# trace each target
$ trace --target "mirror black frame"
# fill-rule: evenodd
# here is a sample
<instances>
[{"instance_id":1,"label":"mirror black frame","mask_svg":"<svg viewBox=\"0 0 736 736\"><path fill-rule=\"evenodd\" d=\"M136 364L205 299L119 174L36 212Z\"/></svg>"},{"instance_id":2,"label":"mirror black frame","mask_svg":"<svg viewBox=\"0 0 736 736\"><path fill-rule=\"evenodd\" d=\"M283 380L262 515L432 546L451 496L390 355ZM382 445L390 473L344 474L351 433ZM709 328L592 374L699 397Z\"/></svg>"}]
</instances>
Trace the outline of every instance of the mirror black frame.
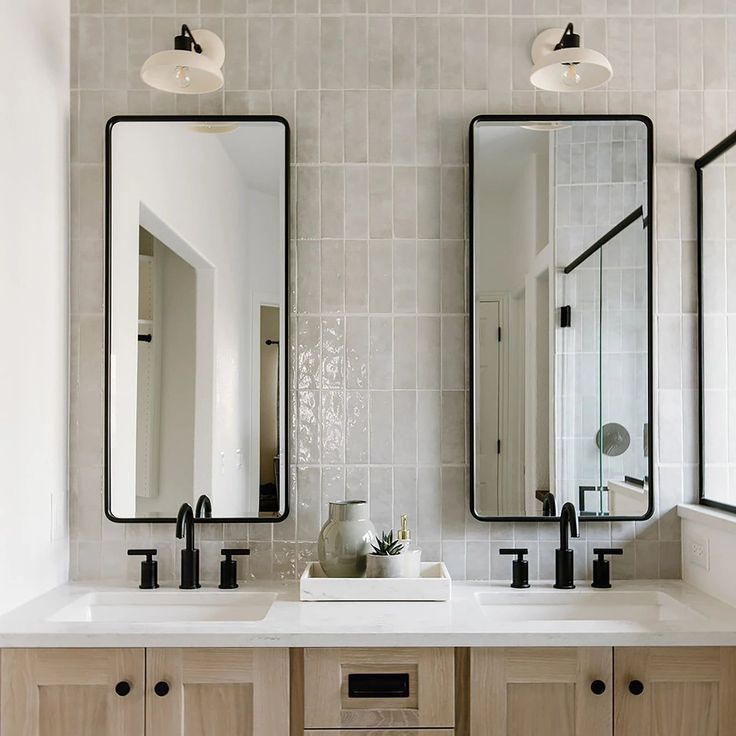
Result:
<instances>
[{"instance_id":1,"label":"mirror black frame","mask_svg":"<svg viewBox=\"0 0 736 736\"><path fill-rule=\"evenodd\" d=\"M104 397L104 507L106 519L116 523L176 523L176 517L126 518L115 516L111 510L111 454L110 421L111 400L110 389L111 280L111 250L112 246L111 215L112 159L112 129L119 122L269 122L281 124L284 128L284 174L285 180L284 203L284 285L285 313L283 342L289 345L289 316L291 311L289 246L290 176L290 125L284 117L276 115L120 115L111 117L106 123L105 134L105 212L104 252L105 266L104 301L105 318L104 323L104 368L105 374ZM284 509L280 515L265 517L212 517L195 519L195 523L280 523L288 517L290 510L289 436L291 431L288 401L291 351L287 349L285 372L287 376L284 437L282 450L285 470L283 479Z\"/></svg>"},{"instance_id":2,"label":"mirror black frame","mask_svg":"<svg viewBox=\"0 0 736 736\"><path fill-rule=\"evenodd\" d=\"M644 516L579 516L580 522L645 521L654 514L655 456L654 375L654 334L653 279L653 221L654 205L653 188L654 166L654 132L652 120L645 115L605 114L600 115L506 114L500 115L482 114L474 117L469 124L468 149L468 260L469 316L468 338L469 344L469 409L467 422L469 453L469 502L471 515L478 521L491 522L559 522L559 516L482 516L475 511L475 458L474 349L475 320L474 307L475 292L474 263L474 133L476 124L485 122L518 123L568 121L572 122L603 121L639 122L645 125L647 133L646 147L647 153L647 257L648 333L647 337L649 390L648 395L648 411L649 435L652 440L649 454L648 507Z\"/></svg>"},{"instance_id":3,"label":"mirror black frame","mask_svg":"<svg viewBox=\"0 0 736 736\"><path fill-rule=\"evenodd\" d=\"M694 166L696 174L696 238L697 260L697 298L698 320L698 416L699 504L736 514L736 506L713 500L705 497L705 401L704 368L705 355L704 344L703 287L703 213L704 207L703 168L714 161L736 145L736 130L695 161Z\"/></svg>"}]
</instances>

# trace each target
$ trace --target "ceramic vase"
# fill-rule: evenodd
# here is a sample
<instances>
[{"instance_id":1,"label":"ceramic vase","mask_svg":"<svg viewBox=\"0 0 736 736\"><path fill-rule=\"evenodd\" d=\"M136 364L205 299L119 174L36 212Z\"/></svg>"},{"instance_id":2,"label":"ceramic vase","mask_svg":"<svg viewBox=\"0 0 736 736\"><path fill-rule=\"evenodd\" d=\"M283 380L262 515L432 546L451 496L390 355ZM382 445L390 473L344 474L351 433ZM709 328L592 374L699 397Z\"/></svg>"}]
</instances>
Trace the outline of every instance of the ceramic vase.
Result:
<instances>
[{"instance_id":1,"label":"ceramic vase","mask_svg":"<svg viewBox=\"0 0 736 736\"><path fill-rule=\"evenodd\" d=\"M371 543L375 538L375 528L368 516L368 507L366 501L356 500L329 502L329 519L321 529L318 540L318 557L324 573L329 577L364 577L366 573L366 558L371 549Z\"/></svg>"}]
</instances>

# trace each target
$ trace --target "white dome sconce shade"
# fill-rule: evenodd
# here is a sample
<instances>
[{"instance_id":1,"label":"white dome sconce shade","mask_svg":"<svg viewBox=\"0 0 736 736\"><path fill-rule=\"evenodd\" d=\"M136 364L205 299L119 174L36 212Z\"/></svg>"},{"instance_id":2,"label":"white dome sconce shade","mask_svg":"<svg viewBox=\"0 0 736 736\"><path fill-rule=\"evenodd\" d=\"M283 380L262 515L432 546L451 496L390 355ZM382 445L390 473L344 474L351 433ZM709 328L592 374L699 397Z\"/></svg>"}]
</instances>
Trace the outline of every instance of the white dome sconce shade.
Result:
<instances>
[{"instance_id":1,"label":"white dome sconce shade","mask_svg":"<svg viewBox=\"0 0 736 736\"><path fill-rule=\"evenodd\" d=\"M213 32L202 29L191 31L185 23L179 35L175 36L174 49L155 53L146 60L141 69L141 79L153 88L178 94L202 94L216 91L222 87L224 81L221 69L225 56L225 48L221 39Z\"/></svg>"},{"instance_id":2,"label":"white dome sconce shade","mask_svg":"<svg viewBox=\"0 0 736 736\"><path fill-rule=\"evenodd\" d=\"M580 91L595 88L607 82L613 75L611 64L605 55L597 51L580 47L580 36L574 32L573 23L568 23L565 29L547 29L538 35L533 43L531 52L533 64L530 81L537 88L548 91L563 92Z\"/></svg>"}]
</instances>

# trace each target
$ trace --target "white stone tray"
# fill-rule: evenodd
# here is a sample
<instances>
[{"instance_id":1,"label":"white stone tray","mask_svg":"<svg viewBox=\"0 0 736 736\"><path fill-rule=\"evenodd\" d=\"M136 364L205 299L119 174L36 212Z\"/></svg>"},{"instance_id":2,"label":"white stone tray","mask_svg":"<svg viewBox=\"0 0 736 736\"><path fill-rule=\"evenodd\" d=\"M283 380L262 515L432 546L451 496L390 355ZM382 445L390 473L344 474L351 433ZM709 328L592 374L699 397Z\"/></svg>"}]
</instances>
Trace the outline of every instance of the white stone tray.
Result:
<instances>
[{"instance_id":1,"label":"white stone tray","mask_svg":"<svg viewBox=\"0 0 736 736\"><path fill-rule=\"evenodd\" d=\"M421 576L417 578L330 578L325 575L319 562L310 562L300 578L300 600L305 601L446 601L451 599L451 579L445 564L441 562L421 562Z\"/></svg>"}]
</instances>

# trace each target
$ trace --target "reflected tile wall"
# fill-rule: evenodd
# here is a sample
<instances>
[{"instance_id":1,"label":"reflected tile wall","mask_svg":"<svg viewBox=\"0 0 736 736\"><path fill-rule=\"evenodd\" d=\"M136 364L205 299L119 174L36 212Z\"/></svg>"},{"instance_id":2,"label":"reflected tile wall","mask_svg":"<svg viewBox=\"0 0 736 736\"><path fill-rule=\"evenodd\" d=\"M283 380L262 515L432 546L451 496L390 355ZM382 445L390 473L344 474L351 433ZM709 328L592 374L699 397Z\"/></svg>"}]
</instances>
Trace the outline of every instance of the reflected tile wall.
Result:
<instances>
[{"instance_id":1,"label":"reflected tile wall","mask_svg":"<svg viewBox=\"0 0 736 736\"><path fill-rule=\"evenodd\" d=\"M242 569L244 578L294 578L315 554L315 541L330 498L369 498L374 519L388 526L406 511L427 559L444 558L456 578L507 577L509 568L496 551L512 542L530 547L533 575L551 577L556 533L552 525L480 524L467 513L467 295L465 231L468 121L478 112L643 113L655 118L656 142L657 325L667 324L659 346L657 514L647 523L586 526L577 545L578 574L585 576L593 545L623 544L627 554L612 561L619 577L679 576L679 526L673 505L695 497L696 436L693 160L736 124L736 11L732 3L646 0L302 0L72 0L72 307L71 466L72 576L80 580L137 575L137 562L124 556L126 546L158 546L163 581L175 578L176 547L171 526L113 525L104 519L102 506L103 338L103 132L105 119L114 114L197 113L279 113L292 123L292 291L292 393L291 515L283 524L203 528L204 578L216 578L220 543L248 544L254 552ZM227 44L224 90L204 97L179 97L146 89L137 73L150 52L168 48L179 23L216 30ZM562 95L534 90L528 82L530 43L539 30L573 20L590 45L608 53L616 73L606 89Z\"/></svg>"}]
</instances>

